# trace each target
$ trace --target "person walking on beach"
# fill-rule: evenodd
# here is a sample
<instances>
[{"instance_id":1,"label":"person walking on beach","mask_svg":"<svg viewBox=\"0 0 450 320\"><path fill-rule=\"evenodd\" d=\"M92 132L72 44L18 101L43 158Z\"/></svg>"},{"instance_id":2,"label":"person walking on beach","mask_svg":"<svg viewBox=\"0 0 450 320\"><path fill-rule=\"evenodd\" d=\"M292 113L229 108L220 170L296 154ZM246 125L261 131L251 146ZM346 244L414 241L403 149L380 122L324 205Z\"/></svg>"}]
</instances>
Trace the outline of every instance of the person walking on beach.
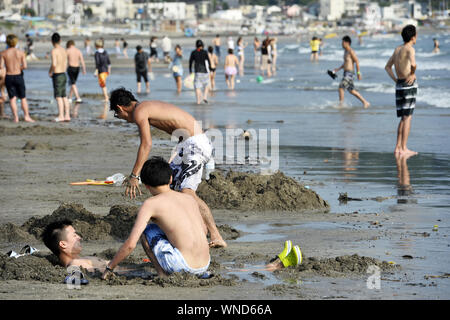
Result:
<instances>
[{"instance_id":1,"label":"person walking on beach","mask_svg":"<svg viewBox=\"0 0 450 320\"><path fill-rule=\"evenodd\" d=\"M82 101L77 88L76 83L79 74L80 68L80 64L81 64L83 76L86 74L86 69L84 59L82 54L80 50L75 47L75 43L73 40L69 40L66 45L66 51L68 59L68 63L67 74L69 79L69 83L71 87L68 98L70 103L73 93L76 99L76 103L81 103Z\"/></svg>"},{"instance_id":2,"label":"person walking on beach","mask_svg":"<svg viewBox=\"0 0 450 320\"><path fill-rule=\"evenodd\" d=\"M316 37L314 36L310 42L311 53L310 60L312 62L317 62L318 60L318 55L320 44L320 40Z\"/></svg>"},{"instance_id":3,"label":"person walking on beach","mask_svg":"<svg viewBox=\"0 0 450 320\"><path fill-rule=\"evenodd\" d=\"M211 66L209 67L210 71L211 90L215 90L215 83L216 69L219 63L218 56L216 55L212 46L209 46L208 49L208 56L211 62Z\"/></svg>"},{"instance_id":4,"label":"person walking on beach","mask_svg":"<svg viewBox=\"0 0 450 320\"><path fill-rule=\"evenodd\" d=\"M49 71L49 75L52 79L54 92L54 96L58 106L58 117L53 120L57 122L64 121L70 121L70 105L66 94L66 90L67 78L66 74L68 62L68 56L66 51L60 44L61 38L59 33L54 33L51 39L53 47L51 51L51 65Z\"/></svg>"},{"instance_id":5,"label":"person walking on beach","mask_svg":"<svg viewBox=\"0 0 450 320\"><path fill-rule=\"evenodd\" d=\"M183 74L182 57L182 49L180 45L176 45L175 50L175 54L170 66L171 69L175 80L177 89L177 93L181 93L182 89L182 78Z\"/></svg>"},{"instance_id":6,"label":"person walking on beach","mask_svg":"<svg viewBox=\"0 0 450 320\"><path fill-rule=\"evenodd\" d=\"M13 122L19 122L19 119L17 107L17 99L21 99L21 104L24 115L24 121L29 122L35 122L29 115L28 103L26 97L26 90L23 75L23 70L28 68L25 54L23 51L16 48L18 42L18 38L15 34L10 34L6 37L6 41L8 48L0 53L0 70L4 69L5 78L5 86L7 90L10 101L10 105L13 116Z\"/></svg>"},{"instance_id":7,"label":"person walking on beach","mask_svg":"<svg viewBox=\"0 0 450 320\"><path fill-rule=\"evenodd\" d=\"M272 76L271 68L270 63L271 52L270 43L270 39L266 38L268 39L263 40L261 47L261 69L263 77L266 71L267 72L267 76L270 77Z\"/></svg>"},{"instance_id":8,"label":"person walking on beach","mask_svg":"<svg viewBox=\"0 0 450 320\"><path fill-rule=\"evenodd\" d=\"M255 37L253 42L254 54L254 65L255 67L259 66L261 58L261 44L260 40L256 37Z\"/></svg>"},{"instance_id":9,"label":"person walking on beach","mask_svg":"<svg viewBox=\"0 0 450 320\"><path fill-rule=\"evenodd\" d=\"M87 37L86 39L85 37L84 43L84 47L86 56L90 56L91 54L91 41L89 37Z\"/></svg>"},{"instance_id":10,"label":"person walking on beach","mask_svg":"<svg viewBox=\"0 0 450 320\"><path fill-rule=\"evenodd\" d=\"M104 42L101 38L95 41L96 51L94 56L95 60L96 69L94 75L98 78L98 82L103 94L104 98L103 103L104 101L104 109L103 113L98 117L101 119L106 119L107 113L107 104L109 100L107 87L106 82L107 77L111 74L111 64L109 56L107 52L104 48Z\"/></svg>"},{"instance_id":11,"label":"person walking on beach","mask_svg":"<svg viewBox=\"0 0 450 320\"><path fill-rule=\"evenodd\" d=\"M276 68L278 52L277 51L277 40L276 38L272 38L270 41L271 53L271 63L272 73L275 74L276 74Z\"/></svg>"},{"instance_id":12,"label":"person walking on beach","mask_svg":"<svg viewBox=\"0 0 450 320\"><path fill-rule=\"evenodd\" d=\"M234 90L235 84L235 79L237 72L236 66L239 66L239 61L237 57L233 54L233 49L228 49L228 54L225 59L224 70L226 82L229 89Z\"/></svg>"},{"instance_id":13,"label":"person walking on beach","mask_svg":"<svg viewBox=\"0 0 450 320\"><path fill-rule=\"evenodd\" d=\"M123 49L122 51L125 58L128 58L127 50L128 48L128 42L123 38L121 38L122 43L123 45Z\"/></svg>"},{"instance_id":14,"label":"person walking on beach","mask_svg":"<svg viewBox=\"0 0 450 320\"><path fill-rule=\"evenodd\" d=\"M0 54L0 119L6 119L9 117L5 114L4 110L4 106L6 101L6 97L4 91L5 79L6 73L6 69L1 67L1 61L2 59Z\"/></svg>"},{"instance_id":15,"label":"person walking on beach","mask_svg":"<svg viewBox=\"0 0 450 320\"><path fill-rule=\"evenodd\" d=\"M237 51L239 59L239 74L242 76L244 72L244 68L245 56L244 50L246 46L246 44L243 39L242 37L239 37L237 41Z\"/></svg>"},{"instance_id":16,"label":"person walking on beach","mask_svg":"<svg viewBox=\"0 0 450 320\"><path fill-rule=\"evenodd\" d=\"M218 58L220 59L221 55L221 41L220 36L218 33L213 40L214 51Z\"/></svg>"},{"instance_id":17,"label":"person walking on beach","mask_svg":"<svg viewBox=\"0 0 450 320\"><path fill-rule=\"evenodd\" d=\"M165 35L162 40L161 43L161 47L163 51L163 54L164 60L166 63L170 63L170 53L172 49L172 43L170 39L167 35Z\"/></svg>"},{"instance_id":18,"label":"person walking on beach","mask_svg":"<svg viewBox=\"0 0 450 320\"><path fill-rule=\"evenodd\" d=\"M211 65L211 61L210 61L207 53L204 49L204 45L202 40L196 40L196 49L191 52L189 63L189 70L192 74L192 65L194 64L195 75L194 82L194 86L196 94L197 104L201 104L202 101L208 104L207 98L210 86L210 78L208 69Z\"/></svg>"},{"instance_id":19,"label":"person walking on beach","mask_svg":"<svg viewBox=\"0 0 450 320\"><path fill-rule=\"evenodd\" d=\"M197 196L196 191L201 181L204 166L209 162L212 156L212 146L209 139L202 130L195 118L185 111L171 104L160 101L146 101L138 102L131 92L123 88L118 88L111 93L110 108L115 117L137 125L139 130L140 138L140 144L136 160L129 178L125 194L135 199L137 193L142 194L139 187L139 177L144 163L148 158L152 145L150 127L153 126L170 134L177 134L179 141L169 163L172 169L172 181L171 188L193 196L200 208L200 212L210 234L211 239L210 246L220 246L225 247L226 243L221 236L214 221L211 211L206 203Z\"/></svg>"},{"instance_id":20,"label":"person walking on beach","mask_svg":"<svg viewBox=\"0 0 450 320\"><path fill-rule=\"evenodd\" d=\"M152 36L150 40L150 58L154 61L158 62L159 61L158 57L157 46L157 37L153 36Z\"/></svg>"},{"instance_id":21,"label":"person walking on beach","mask_svg":"<svg viewBox=\"0 0 450 320\"><path fill-rule=\"evenodd\" d=\"M144 79L146 87L146 93L150 93L150 86L148 78L148 72L153 70L152 69L151 64L151 60L147 52L143 51L143 50L142 46L138 45L136 48L137 53L136 53L134 58L135 64L135 70L137 78L137 93L141 93L141 77Z\"/></svg>"},{"instance_id":22,"label":"person walking on beach","mask_svg":"<svg viewBox=\"0 0 450 320\"><path fill-rule=\"evenodd\" d=\"M396 154L408 156L413 155L417 155L418 153L407 148L407 143L410 131L411 121L415 106L418 86L415 73L417 67L415 57L415 50L413 46L416 44L417 37L416 28L412 25L407 25L403 29L401 34L404 42L404 44L397 47L385 66L385 70L391 78L396 84L396 103L397 117L401 118L398 126L397 135L397 141L394 152ZM395 68L395 75L392 69L393 65Z\"/></svg>"},{"instance_id":23,"label":"person walking on beach","mask_svg":"<svg viewBox=\"0 0 450 320\"><path fill-rule=\"evenodd\" d=\"M116 57L119 57L121 55L121 51L119 39L117 38L116 37L114 44L116 52Z\"/></svg>"},{"instance_id":24,"label":"person walking on beach","mask_svg":"<svg viewBox=\"0 0 450 320\"><path fill-rule=\"evenodd\" d=\"M345 70L344 71L343 77L338 89L339 93L339 99L341 107L344 101L344 94L346 90L360 100L363 104L364 108L368 108L370 105L370 103L364 99L362 95L354 88L354 70L356 65L357 74L358 80L361 80L361 74L359 66L359 61L354 50L351 47L351 38L348 36L344 36L342 40L342 46L344 50L344 61L342 65L338 68L334 69L334 74L341 69Z\"/></svg>"}]
</instances>

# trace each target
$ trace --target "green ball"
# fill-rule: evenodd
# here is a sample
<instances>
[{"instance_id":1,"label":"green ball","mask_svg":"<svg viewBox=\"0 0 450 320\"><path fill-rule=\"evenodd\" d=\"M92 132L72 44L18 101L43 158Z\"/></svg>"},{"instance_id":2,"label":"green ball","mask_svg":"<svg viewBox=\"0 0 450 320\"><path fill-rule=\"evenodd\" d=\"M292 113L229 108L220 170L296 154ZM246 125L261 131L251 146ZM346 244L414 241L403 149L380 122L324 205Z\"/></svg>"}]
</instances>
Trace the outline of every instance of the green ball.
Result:
<instances>
[{"instance_id":1,"label":"green ball","mask_svg":"<svg viewBox=\"0 0 450 320\"><path fill-rule=\"evenodd\" d=\"M256 80L257 80L258 83L260 83L265 79L261 76L258 76Z\"/></svg>"}]
</instances>

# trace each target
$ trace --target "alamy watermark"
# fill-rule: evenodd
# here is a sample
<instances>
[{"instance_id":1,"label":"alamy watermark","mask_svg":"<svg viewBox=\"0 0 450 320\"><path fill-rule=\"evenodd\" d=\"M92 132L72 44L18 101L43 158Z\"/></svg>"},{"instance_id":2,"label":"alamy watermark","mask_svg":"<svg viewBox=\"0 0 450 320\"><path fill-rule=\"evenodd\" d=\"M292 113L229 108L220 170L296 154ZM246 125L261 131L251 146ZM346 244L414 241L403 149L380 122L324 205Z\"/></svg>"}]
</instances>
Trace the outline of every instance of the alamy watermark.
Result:
<instances>
[{"instance_id":1,"label":"alamy watermark","mask_svg":"<svg viewBox=\"0 0 450 320\"><path fill-rule=\"evenodd\" d=\"M367 288L371 290L375 289L380 290L381 288L381 272L379 267L375 265L370 265L367 270L366 273L371 274L367 279L366 284Z\"/></svg>"}]
</instances>

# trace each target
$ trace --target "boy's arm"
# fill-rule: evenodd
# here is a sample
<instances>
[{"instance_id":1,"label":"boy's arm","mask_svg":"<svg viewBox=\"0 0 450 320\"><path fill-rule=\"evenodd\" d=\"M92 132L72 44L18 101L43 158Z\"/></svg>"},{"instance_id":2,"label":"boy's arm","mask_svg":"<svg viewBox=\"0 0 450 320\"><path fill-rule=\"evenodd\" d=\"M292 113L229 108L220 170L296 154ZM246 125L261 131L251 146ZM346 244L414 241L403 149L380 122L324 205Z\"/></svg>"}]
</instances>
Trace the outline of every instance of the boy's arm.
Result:
<instances>
[{"instance_id":1,"label":"boy's arm","mask_svg":"<svg viewBox=\"0 0 450 320\"><path fill-rule=\"evenodd\" d=\"M56 65L56 63L55 50L52 50L51 53L51 63L49 71L49 76L52 77L54 69Z\"/></svg>"},{"instance_id":2,"label":"boy's arm","mask_svg":"<svg viewBox=\"0 0 450 320\"><path fill-rule=\"evenodd\" d=\"M385 67L385 69L389 76L391 77L394 82L397 82L397 79L392 69L392 67L394 64L394 54L393 54L388 61Z\"/></svg>"},{"instance_id":3,"label":"boy's arm","mask_svg":"<svg viewBox=\"0 0 450 320\"><path fill-rule=\"evenodd\" d=\"M361 76L359 64L359 61L355 52L353 51L355 50L351 50L350 53L354 63L355 63L356 67L358 80L361 80Z\"/></svg>"},{"instance_id":4,"label":"boy's arm","mask_svg":"<svg viewBox=\"0 0 450 320\"><path fill-rule=\"evenodd\" d=\"M135 248L142 234L147 226L148 222L152 216L153 212L153 199L147 199L144 203L140 209L136 218L136 220L131 232L128 238L107 266L111 269L113 269L122 261L131 254L131 253ZM104 280L108 271L105 271L102 277Z\"/></svg>"},{"instance_id":5,"label":"boy's arm","mask_svg":"<svg viewBox=\"0 0 450 320\"><path fill-rule=\"evenodd\" d=\"M415 59L415 49L413 48L412 47L409 51L409 56L411 69L410 74L405 80L407 84L411 85L414 81L416 78L415 72L417 67L417 65Z\"/></svg>"}]
</instances>

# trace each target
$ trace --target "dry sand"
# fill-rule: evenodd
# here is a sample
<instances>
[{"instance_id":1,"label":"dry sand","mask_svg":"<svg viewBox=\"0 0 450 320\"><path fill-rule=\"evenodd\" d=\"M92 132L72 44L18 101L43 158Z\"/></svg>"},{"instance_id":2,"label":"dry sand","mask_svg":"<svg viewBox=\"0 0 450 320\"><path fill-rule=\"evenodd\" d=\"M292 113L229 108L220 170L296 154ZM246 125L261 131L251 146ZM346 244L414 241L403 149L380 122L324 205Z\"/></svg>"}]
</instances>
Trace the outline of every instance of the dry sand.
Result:
<instances>
[{"instance_id":1,"label":"dry sand","mask_svg":"<svg viewBox=\"0 0 450 320\"><path fill-rule=\"evenodd\" d=\"M261 182L258 177L230 172L233 183L225 179L226 173L216 173L217 179L204 183L199 193L213 187L224 195L230 194L227 188L247 189L248 201L243 201L235 194L235 205L231 209L226 202L209 199L216 222L229 244L227 249L211 249L212 259L211 270L215 276L211 279L201 280L184 275L159 279L151 265L143 263L144 251L139 246L126 263L140 270L139 276L120 277L109 282L99 280L98 275L88 275L91 282L80 290L70 289L61 283L66 270L55 265L49 252L38 238L43 225L55 217L69 217L76 221L76 227L84 237L83 254L109 258L120 246L132 224L134 214L148 193L132 201L123 195L124 187L110 186L70 186L70 182L92 179L102 180L117 172L128 174L134 162L139 140L137 134L125 133L100 122L98 126L81 128L72 123L59 124L43 121L36 124L14 124L8 121L0 121L0 147L2 154L0 161L0 252L5 253L12 249L17 251L28 242L40 250L38 255L12 259L0 254L0 299L277 299L366 298L389 299L395 297L405 297L413 293L406 290L398 291L398 283L402 276L400 267L363 255L371 240L383 237L393 237L398 230L382 227L389 218L381 213L360 215L356 212L345 214L332 214L327 203L316 194L280 173ZM282 250L283 241L289 238L303 249L304 263L296 268L283 270L272 274L259 269ZM381 268L383 278L389 280L382 293L366 289L367 268L371 264ZM151 154L169 158L171 145L167 135L154 133L155 142ZM290 190L292 199L307 193L318 201L315 206L301 208L303 201L287 203L286 190ZM255 195L266 195L274 206L263 209L267 204L254 200ZM308 228L308 224L346 226L342 227ZM213 185L218 182L224 184L223 189ZM277 201L284 203L284 207L277 207ZM374 224L374 220L384 222ZM274 192L281 188L281 193ZM244 205L253 202L252 206Z\"/></svg>"}]
</instances>

